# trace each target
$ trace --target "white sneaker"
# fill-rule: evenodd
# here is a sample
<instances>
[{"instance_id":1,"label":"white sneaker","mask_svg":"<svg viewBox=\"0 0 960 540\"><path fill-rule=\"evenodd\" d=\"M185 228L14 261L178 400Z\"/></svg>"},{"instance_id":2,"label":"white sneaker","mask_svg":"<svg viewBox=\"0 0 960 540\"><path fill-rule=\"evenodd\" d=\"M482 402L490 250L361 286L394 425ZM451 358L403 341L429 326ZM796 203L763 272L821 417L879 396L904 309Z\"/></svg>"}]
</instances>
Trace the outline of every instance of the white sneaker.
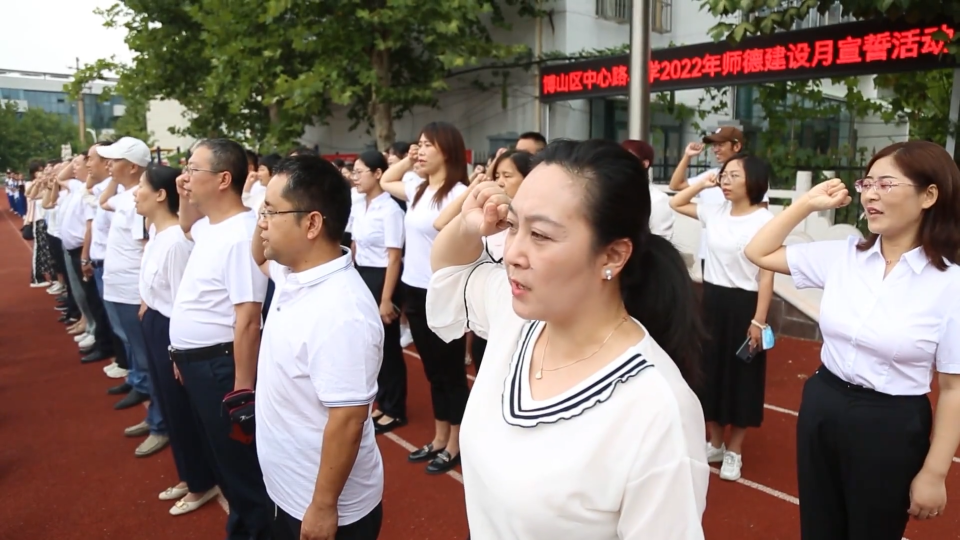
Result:
<instances>
[{"instance_id":1,"label":"white sneaker","mask_svg":"<svg viewBox=\"0 0 960 540\"><path fill-rule=\"evenodd\" d=\"M92 347L96 343L94 335L86 334L85 338L78 342L78 347L82 349L85 348Z\"/></svg>"},{"instance_id":2,"label":"white sneaker","mask_svg":"<svg viewBox=\"0 0 960 540\"><path fill-rule=\"evenodd\" d=\"M51 295L57 295L63 292L66 289L58 281L46 290L46 292Z\"/></svg>"},{"instance_id":3,"label":"white sneaker","mask_svg":"<svg viewBox=\"0 0 960 540\"><path fill-rule=\"evenodd\" d=\"M114 366L116 368L105 372L108 377L114 379L124 379L128 376L128 371L119 367Z\"/></svg>"},{"instance_id":4,"label":"white sneaker","mask_svg":"<svg viewBox=\"0 0 960 540\"><path fill-rule=\"evenodd\" d=\"M117 368L118 368L117 362L113 361L108 365L103 368L103 371L106 373Z\"/></svg>"},{"instance_id":5,"label":"white sneaker","mask_svg":"<svg viewBox=\"0 0 960 540\"><path fill-rule=\"evenodd\" d=\"M707 453L707 463L718 463L724 461L724 455L726 451L725 444L721 444L721 448L715 448L709 441L706 443Z\"/></svg>"},{"instance_id":6,"label":"white sneaker","mask_svg":"<svg viewBox=\"0 0 960 540\"><path fill-rule=\"evenodd\" d=\"M741 455L729 451L724 454L723 460L723 464L721 468L720 475L721 479L729 481L735 481L741 478L742 459Z\"/></svg>"},{"instance_id":7,"label":"white sneaker","mask_svg":"<svg viewBox=\"0 0 960 540\"><path fill-rule=\"evenodd\" d=\"M90 334L85 331L80 334L74 336L74 340L77 344L85 340Z\"/></svg>"},{"instance_id":8,"label":"white sneaker","mask_svg":"<svg viewBox=\"0 0 960 540\"><path fill-rule=\"evenodd\" d=\"M401 347L405 348L411 345L413 342L412 334L408 325L401 324Z\"/></svg>"},{"instance_id":9,"label":"white sneaker","mask_svg":"<svg viewBox=\"0 0 960 540\"><path fill-rule=\"evenodd\" d=\"M45 282L31 283L30 286L32 288L41 288L48 287L52 284L50 282L44 281Z\"/></svg>"}]
</instances>

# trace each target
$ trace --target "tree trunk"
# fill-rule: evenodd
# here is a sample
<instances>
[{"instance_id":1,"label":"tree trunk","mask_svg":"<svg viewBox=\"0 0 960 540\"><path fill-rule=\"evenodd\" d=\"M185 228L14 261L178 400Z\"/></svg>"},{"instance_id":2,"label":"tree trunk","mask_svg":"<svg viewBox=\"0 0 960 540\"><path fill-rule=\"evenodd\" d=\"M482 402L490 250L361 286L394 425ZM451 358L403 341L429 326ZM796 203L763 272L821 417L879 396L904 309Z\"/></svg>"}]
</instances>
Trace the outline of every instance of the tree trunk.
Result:
<instances>
[{"instance_id":1,"label":"tree trunk","mask_svg":"<svg viewBox=\"0 0 960 540\"><path fill-rule=\"evenodd\" d=\"M392 104L380 102L380 89L390 87L391 82L389 56L389 51L373 50L372 55L372 63L378 80L371 93L370 114L373 120L377 146L380 151L387 151L394 142L396 135L393 127Z\"/></svg>"}]
</instances>

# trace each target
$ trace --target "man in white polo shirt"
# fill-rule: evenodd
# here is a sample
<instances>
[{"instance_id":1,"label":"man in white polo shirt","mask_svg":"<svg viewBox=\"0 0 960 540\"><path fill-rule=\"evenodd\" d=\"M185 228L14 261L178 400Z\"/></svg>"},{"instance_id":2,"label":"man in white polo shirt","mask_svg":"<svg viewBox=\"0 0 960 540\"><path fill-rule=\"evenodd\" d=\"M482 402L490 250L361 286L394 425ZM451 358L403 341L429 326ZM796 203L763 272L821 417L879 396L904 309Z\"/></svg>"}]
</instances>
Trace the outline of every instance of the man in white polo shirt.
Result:
<instances>
[{"instance_id":1,"label":"man in white polo shirt","mask_svg":"<svg viewBox=\"0 0 960 540\"><path fill-rule=\"evenodd\" d=\"M224 139L209 139L198 144L178 182L180 197L180 225L194 245L175 298L170 321L170 354L204 433L217 474L218 484L229 505L228 540L265 540L269 538L275 509L265 490L252 433L254 389L260 343L261 311L267 280L252 259L250 246L257 219L257 214L243 205L241 195L247 175L246 151L236 142Z\"/></svg>"},{"instance_id":2,"label":"man in white polo shirt","mask_svg":"<svg viewBox=\"0 0 960 540\"><path fill-rule=\"evenodd\" d=\"M382 520L383 467L369 410L377 392L377 379L381 365L384 333L378 306L353 264L351 253L339 245L351 210L350 188L334 165L317 156L299 156L283 160L269 185L252 247L253 258L277 285L265 327L258 368L256 435L260 462L269 495L277 506L273 540L376 540Z\"/></svg>"}]
</instances>

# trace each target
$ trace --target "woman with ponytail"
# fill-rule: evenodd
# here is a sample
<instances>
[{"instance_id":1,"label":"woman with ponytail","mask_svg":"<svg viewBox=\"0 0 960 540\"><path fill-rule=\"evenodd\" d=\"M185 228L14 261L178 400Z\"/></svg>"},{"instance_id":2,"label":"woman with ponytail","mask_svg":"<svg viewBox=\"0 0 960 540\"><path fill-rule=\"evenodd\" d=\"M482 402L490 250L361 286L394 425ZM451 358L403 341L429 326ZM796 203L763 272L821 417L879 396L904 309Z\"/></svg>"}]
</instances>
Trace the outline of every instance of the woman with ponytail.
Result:
<instances>
[{"instance_id":1,"label":"woman with ponytail","mask_svg":"<svg viewBox=\"0 0 960 540\"><path fill-rule=\"evenodd\" d=\"M483 365L471 392L461 430L462 462L469 526L473 537L518 540L573 537L610 540L703 538L701 519L705 506L709 472L703 440L705 427L701 408L695 392L702 334L693 285L680 255L668 241L649 232L650 201L647 172L632 154L611 141L554 141L536 156L538 163L511 198L493 183L478 183L464 202L461 213L439 233L430 256L434 273L428 290L427 311L429 325L443 340L456 340L468 329L489 340ZM502 266L482 256L483 238L507 230Z\"/></svg>"}]
</instances>

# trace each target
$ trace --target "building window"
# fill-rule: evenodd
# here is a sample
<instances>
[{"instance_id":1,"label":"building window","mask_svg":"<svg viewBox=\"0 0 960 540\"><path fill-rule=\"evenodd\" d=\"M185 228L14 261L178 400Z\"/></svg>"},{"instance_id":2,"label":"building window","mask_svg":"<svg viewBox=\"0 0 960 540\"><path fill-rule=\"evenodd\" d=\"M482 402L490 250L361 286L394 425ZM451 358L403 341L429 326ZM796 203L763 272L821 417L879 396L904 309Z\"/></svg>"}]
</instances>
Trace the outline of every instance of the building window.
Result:
<instances>
[{"instance_id":1,"label":"building window","mask_svg":"<svg viewBox=\"0 0 960 540\"><path fill-rule=\"evenodd\" d=\"M596 15L601 18L621 23L625 23L629 22L631 13L631 0L596 0Z\"/></svg>"},{"instance_id":2,"label":"building window","mask_svg":"<svg viewBox=\"0 0 960 540\"><path fill-rule=\"evenodd\" d=\"M654 0L652 8L651 29L654 33L667 34L672 32L672 0Z\"/></svg>"}]
</instances>

